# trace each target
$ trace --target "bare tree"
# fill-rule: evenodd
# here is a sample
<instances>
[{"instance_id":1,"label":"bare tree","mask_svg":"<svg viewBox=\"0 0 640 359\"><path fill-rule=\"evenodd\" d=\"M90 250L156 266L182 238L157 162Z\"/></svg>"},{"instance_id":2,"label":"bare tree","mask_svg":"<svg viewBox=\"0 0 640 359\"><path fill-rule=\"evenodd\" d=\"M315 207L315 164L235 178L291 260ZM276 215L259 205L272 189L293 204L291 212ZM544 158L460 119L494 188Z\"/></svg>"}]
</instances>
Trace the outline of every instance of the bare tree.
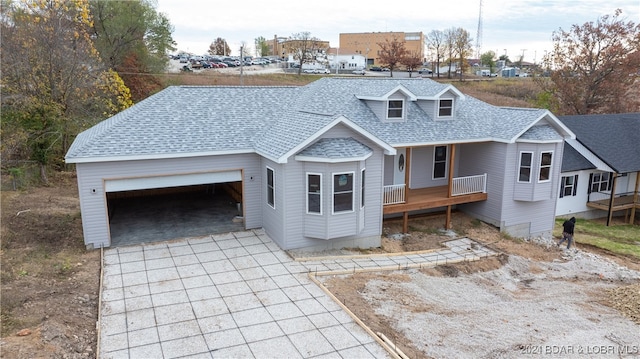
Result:
<instances>
[{"instance_id":1,"label":"bare tree","mask_svg":"<svg viewBox=\"0 0 640 359\"><path fill-rule=\"evenodd\" d=\"M305 63L309 63L318 60L318 57L324 57L328 49L324 47L323 43L320 39L311 36L310 32L302 32L291 35L285 46L289 53L293 54L294 59L298 62L298 74L301 74L302 70L302 65Z\"/></svg>"},{"instance_id":2,"label":"bare tree","mask_svg":"<svg viewBox=\"0 0 640 359\"><path fill-rule=\"evenodd\" d=\"M440 69L440 62L444 54L446 49L445 38L445 33L440 30L432 30L426 37L427 46L430 50L434 52L436 61L436 65L434 69L432 69L433 73L437 72L437 77L440 77L439 67Z\"/></svg>"},{"instance_id":3,"label":"bare tree","mask_svg":"<svg viewBox=\"0 0 640 359\"><path fill-rule=\"evenodd\" d=\"M635 24L631 21L627 22L620 18L622 12L618 8L613 16L604 15L595 22L586 22L582 26L573 25L569 31L559 30L553 33L553 51L543 58L544 67L551 69L550 81L546 82L540 81L547 92L555 94L559 102L561 112L565 114L614 113L640 111L640 97L631 93L638 85L638 73L640 69L640 24Z\"/></svg>"},{"instance_id":4,"label":"bare tree","mask_svg":"<svg viewBox=\"0 0 640 359\"><path fill-rule=\"evenodd\" d=\"M401 61L401 62L406 68L409 73L409 77L411 77L413 71L422 66L422 54L416 51L412 52L407 52L407 54Z\"/></svg>"},{"instance_id":5,"label":"bare tree","mask_svg":"<svg viewBox=\"0 0 640 359\"><path fill-rule=\"evenodd\" d=\"M231 54L231 50L227 43L225 39L218 37L215 41L211 43L208 52L211 55L227 56Z\"/></svg>"},{"instance_id":6,"label":"bare tree","mask_svg":"<svg viewBox=\"0 0 640 359\"><path fill-rule=\"evenodd\" d=\"M456 28L454 34L455 34L453 43L455 48L455 53L457 54L459 66L459 74L461 80L464 74L468 68L467 58L471 56L473 49L472 44L473 40L469 32L462 28Z\"/></svg>"},{"instance_id":7,"label":"bare tree","mask_svg":"<svg viewBox=\"0 0 640 359\"><path fill-rule=\"evenodd\" d=\"M389 68L391 77L393 77L393 70L397 68L399 63L401 63L406 56L408 55L408 51L405 46L405 42L398 39L397 36L393 36L392 40L386 39L385 42L377 43L381 50L379 56L381 63Z\"/></svg>"},{"instance_id":8,"label":"bare tree","mask_svg":"<svg viewBox=\"0 0 640 359\"><path fill-rule=\"evenodd\" d=\"M448 63L447 78L451 79L451 69L456 56L456 49L455 45L456 41L456 28L452 27L444 31L444 43L446 59Z\"/></svg>"}]
</instances>

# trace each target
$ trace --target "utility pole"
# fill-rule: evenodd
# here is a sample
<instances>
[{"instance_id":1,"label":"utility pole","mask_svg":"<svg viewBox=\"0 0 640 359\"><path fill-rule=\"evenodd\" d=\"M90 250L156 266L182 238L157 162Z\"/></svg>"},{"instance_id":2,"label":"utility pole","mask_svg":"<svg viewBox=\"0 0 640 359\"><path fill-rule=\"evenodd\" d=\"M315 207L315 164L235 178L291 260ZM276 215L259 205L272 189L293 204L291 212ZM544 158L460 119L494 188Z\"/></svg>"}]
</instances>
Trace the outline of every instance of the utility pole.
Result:
<instances>
[{"instance_id":1,"label":"utility pole","mask_svg":"<svg viewBox=\"0 0 640 359\"><path fill-rule=\"evenodd\" d=\"M483 25L483 21L482 17L483 17L482 11L483 5L483 0L480 0L478 25L476 39L476 53L479 60L481 57L482 36L483 37L482 31Z\"/></svg>"}]
</instances>

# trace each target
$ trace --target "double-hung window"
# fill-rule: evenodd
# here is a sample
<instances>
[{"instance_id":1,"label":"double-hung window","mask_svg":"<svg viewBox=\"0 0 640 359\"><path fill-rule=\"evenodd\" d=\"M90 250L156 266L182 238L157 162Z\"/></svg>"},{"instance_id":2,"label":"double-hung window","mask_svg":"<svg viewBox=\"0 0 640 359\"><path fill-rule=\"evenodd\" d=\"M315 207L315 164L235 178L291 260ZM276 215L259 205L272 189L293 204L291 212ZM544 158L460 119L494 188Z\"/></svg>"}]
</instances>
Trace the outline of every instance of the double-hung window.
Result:
<instances>
[{"instance_id":1,"label":"double-hung window","mask_svg":"<svg viewBox=\"0 0 640 359\"><path fill-rule=\"evenodd\" d=\"M606 172L602 172L598 173L592 173L590 179L590 189L589 193L596 192L603 192L607 191L611 188L610 183L610 173Z\"/></svg>"},{"instance_id":2,"label":"double-hung window","mask_svg":"<svg viewBox=\"0 0 640 359\"><path fill-rule=\"evenodd\" d=\"M434 149L433 175L433 179L442 179L446 178L447 162L447 146L436 146Z\"/></svg>"},{"instance_id":3,"label":"double-hung window","mask_svg":"<svg viewBox=\"0 0 640 359\"><path fill-rule=\"evenodd\" d=\"M575 176L563 176L561 180L560 196L558 197L562 198L566 196L575 196L577 192L578 175L573 175Z\"/></svg>"},{"instance_id":4,"label":"double-hung window","mask_svg":"<svg viewBox=\"0 0 640 359\"><path fill-rule=\"evenodd\" d=\"M387 118L390 119L401 119L403 118L404 110L404 101L402 100L390 100L388 101L387 110Z\"/></svg>"},{"instance_id":5,"label":"double-hung window","mask_svg":"<svg viewBox=\"0 0 640 359\"><path fill-rule=\"evenodd\" d=\"M520 154L519 169L518 182L531 182L531 173L533 153L531 152L521 152Z\"/></svg>"},{"instance_id":6,"label":"double-hung window","mask_svg":"<svg viewBox=\"0 0 640 359\"><path fill-rule=\"evenodd\" d=\"M333 175L333 213L346 212L353 211L353 179L354 175L352 171L345 173L338 173Z\"/></svg>"},{"instance_id":7,"label":"double-hung window","mask_svg":"<svg viewBox=\"0 0 640 359\"><path fill-rule=\"evenodd\" d=\"M539 178L539 182L545 182L551 180L551 175L552 159L553 153L549 151L547 152L542 152L541 155L540 165Z\"/></svg>"},{"instance_id":8,"label":"double-hung window","mask_svg":"<svg viewBox=\"0 0 640 359\"><path fill-rule=\"evenodd\" d=\"M307 213L312 214L322 214L322 190L321 192L322 174L308 173L307 176Z\"/></svg>"},{"instance_id":9,"label":"double-hung window","mask_svg":"<svg viewBox=\"0 0 640 359\"><path fill-rule=\"evenodd\" d=\"M440 101L439 99L438 117L451 117L453 113L453 99L441 99Z\"/></svg>"},{"instance_id":10,"label":"double-hung window","mask_svg":"<svg viewBox=\"0 0 640 359\"><path fill-rule=\"evenodd\" d=\"M275 208L275 173L273 169L268 167L267 168L267 181L266 186L267 184L266 192L267 190L267 202L270 207Z\"/></svg>"}]
</instances>

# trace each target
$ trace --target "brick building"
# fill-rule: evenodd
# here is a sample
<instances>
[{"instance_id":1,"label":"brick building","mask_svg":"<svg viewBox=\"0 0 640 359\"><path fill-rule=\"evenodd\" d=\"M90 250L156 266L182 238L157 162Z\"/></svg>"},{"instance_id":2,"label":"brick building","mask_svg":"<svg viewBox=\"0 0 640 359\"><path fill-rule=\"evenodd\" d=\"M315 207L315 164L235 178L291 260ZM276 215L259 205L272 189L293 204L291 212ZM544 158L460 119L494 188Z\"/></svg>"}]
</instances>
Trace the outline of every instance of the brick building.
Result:
<instances>
[{"instance_id":1,"label":"brick building","mask_svg":"<svg viewBox=\"0 0 640 359\"><path fill-rule=\"evenodd\" d=\"M393 41L394 37L401 41L405 41L405 48L412 53L419 53L424 60L425 47L424 46L425 38L423 32L370 32L366 33L341 33L339 36L339 51L346 53L355 53L364 55L367 60L367 65L376 65L380 63L379 57L380 49L379 43L383 43L387 41Z\"/></svg>"}]
</instances>

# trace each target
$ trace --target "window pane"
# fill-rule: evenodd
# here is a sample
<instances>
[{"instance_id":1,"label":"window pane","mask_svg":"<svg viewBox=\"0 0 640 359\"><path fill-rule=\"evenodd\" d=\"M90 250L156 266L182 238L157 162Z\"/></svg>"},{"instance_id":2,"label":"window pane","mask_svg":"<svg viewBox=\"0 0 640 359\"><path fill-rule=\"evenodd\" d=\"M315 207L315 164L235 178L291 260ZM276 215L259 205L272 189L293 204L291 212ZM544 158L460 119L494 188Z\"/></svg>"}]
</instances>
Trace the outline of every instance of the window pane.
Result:
<instances>
[{"instance_id":1,"label":"window pane","mask_svg":"<svg viewBox=\"0 0 640 359\"><path fill-rule=\"evenodd\" d=\"M308 195L308 212L311 213L321 213L321 207L320 198L321 198L320 194L316 194L310 193Z\"/></svg>"},{"instance_id":2,"label":"window pane","mask_svg":"<svg viewBox=\"0 0 640 359\"><path fill-rule=\"evenodd\" d=\"M353 175L351 174L337 174L339 175L334 175L334 192L352 191L353 187Z\"/></svg>"},{"instance_id":3,"label":"window pane","mask_svg":"<svg viewBox=\"0 0 640 359\"><path fill-rule=\"evenodd\" d=\"M572 187L565 187L564 190L564 196L572 196L573 191Z\"/></svg>"},{"instance_id":4,"label":"window pane","mask_svg":"<svg viewBox=\"0 0 640 359\"><path fill-rule=\"evenodd\" d=\"M519 177L519 181L524 182L529 182L530 178L530 168L522 167L520 169Z\"/></svg>"},{"instance_id":5,"label":"window pane","mask_svg":"<svg viewBox=\"0 0 640 359\"><path fill-rule=\"evenodd\" d=\"M521 166L531 166L532 154L533 153L522 153L521 156Z\"/></svg>"},{"instance_id":6,"label":"window pane","mask_svg":"<svg viewBox=\"0 0 640 359\"><path fill-rule=\"evenodd\" d=\"M552 153L548 153L548 152L546 153L542 153L541 165L543 166L547 166L551 165L552 155Z\"/></svg>"},{"instance_id":7,"label":"window pane","mask_svg":"<svg viewBox=\"0 0 640 359\"><path fill-rule=\"evenodd\" d=\"M539 179L540 181L549 180L550 168L548 167L544 167L540 168L540 174Z\"/></svg>"},{"instance_id":8,"label":"window pane","mask_svg":"<svg viewBox=\"0 0 640 359\"><path fill-rule=\"evenodd\" d=\"M274 204L274 194L273 189L270 189L267 193L267 200L269 205L273 206Z\"/></svg>"},{"instance_id":9,"label":"window pane","mask_svg":"<svg viewBox=\"0 0 640 359\"><path fill-rule=\"evenodd\" d=\"M444 162L434 163L434 172L433 177L436 178L443 178L445 177L446 167L446 163Z\"/></svg>"},{"instance_id":10,"label":"window pane","mask_svg":"<svg viewBox=\"0 0 640 359\"><path fill-rule=\"evenodd\" d=\"M320 175L309 175L308 178L308 183L309 185L308 192L313 193L319 193L320 191Z\"/></svg>"},{"instance_id":11,"label":"window pane","mask_svg":"<svg viewBox=\"0 0 640 359\"><path fill-rule=\"evenodd\" d=\"M435 161L445 161L446 159L446 146L439 146L435 147Z\"/></svg>"},{"instance_id":12,"label":"window pane","mask_svg":"<svg viewBox=\"0 0 640 359\"><path fill-rule=\"evenodd\" d=\"M352 205L352 194L350 191L349 193L345 193L339 194L338 193L334 194L334 212L348 211L352 211L353 210Z\"/></svg>"}]
</instances>

